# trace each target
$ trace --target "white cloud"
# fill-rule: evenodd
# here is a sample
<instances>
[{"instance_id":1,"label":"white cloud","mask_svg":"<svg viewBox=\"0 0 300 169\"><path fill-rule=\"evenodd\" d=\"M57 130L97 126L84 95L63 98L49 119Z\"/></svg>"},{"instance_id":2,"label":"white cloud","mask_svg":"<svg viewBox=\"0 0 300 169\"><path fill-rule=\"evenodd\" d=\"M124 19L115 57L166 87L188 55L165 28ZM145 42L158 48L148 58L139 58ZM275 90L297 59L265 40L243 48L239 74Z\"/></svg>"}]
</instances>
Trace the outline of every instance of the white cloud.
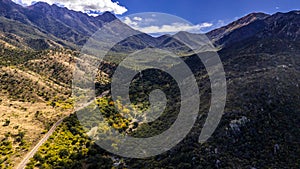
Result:
<instances>
[{"instance_id":1,"label":"white cloud","mask_svg":"<svg viewBox=\"0 0 300 169\"><path fill-rule=\"evenodd\" d=\"M210 27L213 25L209 23L205 23L196 25L192 25L180 23L174 23L170 25L155 26L151 26L147 27L139 28L140 31L147 33L175 33L181 31L193 32L197 32L201 31L201 29L205 28Z\"/></svg>"},{"instance_id":2,"label":"white cloud","mask_svg":"<svg viewBox=\"0 0 300 169\"><path fill-rule=\"evenodd\" d=\"M126 7L120 5L119 2L114 2L111 0L40 0L40 1L49 3L50 4L59 4L70 9L87 13L90 11L97 12L103 12L107 11L112 12L116 14L122 14L126 12L128 12L127 11ZM34 0L13 0L13 1L22 5L30 5L34 2L37 2Z\"/></svg>"},{"instance_id":3,"label":"white cloud","mask_svg":"<svg viewBox=\"0 0 300 169\"><path fill-rule=\"evenodd\" d=\"M164 33L175 33L180 31L195 32L201 32L202 29L210 27L214 24L210 23L204 23L195 25L191 25L186 23L177 23L166 24L159 26L140 26L138 22L132 20L128 17L125 17L124 22L124 23L130 26L135 29L145 33L151 34Z\"/></svg>"},{"instance_id":4,"label":"white cloud","mask_svg":"<svg viewBox=\"0 0 300 169\"><path fill-rule=\"evenodd\" d=\"M134 17L133 20L137 21L141 21L144 20L140 17Z\"/></svg>"},{"instance_id":5,"label":"white cloud","mask_svg":"<svg viewBox=\"0 0 300 169\"><path fill-rule=\"evenodd\" d=\"M128 17L124 17L126 18L123 20L124 23L132 27L137 27L138 25L139 24L135 21L131 20L132 19Z\"/></svg>"}]
</instances>

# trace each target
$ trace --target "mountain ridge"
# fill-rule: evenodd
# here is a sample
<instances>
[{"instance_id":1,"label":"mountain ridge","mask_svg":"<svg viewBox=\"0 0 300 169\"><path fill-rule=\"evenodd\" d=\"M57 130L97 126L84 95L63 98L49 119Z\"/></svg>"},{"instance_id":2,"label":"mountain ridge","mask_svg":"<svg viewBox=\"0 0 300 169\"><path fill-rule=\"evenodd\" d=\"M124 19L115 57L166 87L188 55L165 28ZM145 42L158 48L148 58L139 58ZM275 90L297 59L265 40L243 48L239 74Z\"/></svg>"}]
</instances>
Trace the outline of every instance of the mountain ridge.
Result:
<instances>
[{"instance_id":1,"label":"mountain ridge","mask_svg":"<svg viewBox=\"0 0 300 169\"><path fill-rule=\"evenodd\" d=\"M67 43L63 46L74 48L75 45L80 46L84 45L88 38L106 23L110 22L117 19L114 15L109 12L106 12L96 17L88 16L87 14L67 9L67 8L60 7L54 4L50 5L44 2L38 2L30 6L24 7L15 3L10 0L0 0L0 8L2 12L0 12L0 16L16 21L20 22L24 24L40 31L51 36L54 36L61 41ZM68 43L75 44L70 46Z\"/></svg>"},{"instance_id":2,"label":"mountain ridge","mask_svg":"<svg viewBox=\"0 0 300 169\"><path fill-rule=\"evenodd\" d=\"M40 33L34 33L38 39L48 38L53 41L56 47L63 46L73 49L82 47L93 34L105 24L114 21L118 21L118 27L128 27L127 29L131 29L127 25L118 20L116 16L109 12L105 12L101 15L95 17L87 15L86 13L79 12L55 5L56 4L50 5L44 2L38 2L32 5L25 7L16 4L10 0L1 0L0 15L13 21L21 22L37 32L42 32ZM272 15L261 13L261 12L249 14L223 27L211 31L206 34L216 46L219 49L225 48L246 40L250 38L261 37L271 34L277 34L281 36L277 38L291 38L296 39L300 37L296 31L295 37L289 37L289 35L294 33L288 32L300 25L298 24L299 20L299 11L292 11L287 13L277 13ZM183 46L185 42L178 42L178 39L183 40L188 40L192 45L193 50L198 51L202 51L203 38L198 34L191 34L187 32L179 32L171 37L167 35L155 38L140 32L136 31L140 38L137 37L128 38L131 40L127 42L123 41L123 44L132 49L136 48L155 47L172 49L176 51L181 50L189 52L192 51ZM27 36L23 37L22 29L19 34L16 30L18 36L27 39L28 42L31 42L35 39ZM293 19L293 24L284 28L284 24L287 24L289 19ZM46 43L41 49L44 49L48 46L54 46ZM40 49L33 44L33 49ZM11 30L6 30L5 34ZM278 30L275 29L281 29L282 31ZM135 38L139 39L132 40ZM278 28L280 26L283 28Z\"/></svg>"},{"instance_id":3,"label":"mountain ridge","mask_svg":"<svg viewBox=\"0 0 300 169\"><path fill-rule=\"evenodd\" d=\"M245 26L240 26L237 28L232 30L227 33L222 34L218 36L214 36L215 32L219 32L225 30L223 29L234 25L238 22L245 19L249 18L250 14L244 17L239 20L219 29L207 33L208 36L211 37L216 45L225 48L232 45L237 44L241 42L246 41L250 38L256 38L260 39L265 38L280 38L294 41L299 38L300 31L299 28L300 18L299 11L292 11L285 13L276 13L272 15L262 15L263 17L254 20L250 22ZM289 35L293 35L295 37L289 37ZM215 40L214 37L218 37Z\"/></svg>"},{"instance_id":4,"label":"mountain ridge","mask_svg":"<svg viewBox=\"0 0 300 169\"><path fill-rule=\"evenodd\" d=\"M228 34L233 31L239 28L247 25L254 21L259 20L265 19L266 17L271 16L271 15L260 12L256 13L251 13L237 20L232 22L227 25L220 28L218 28L207 33L208 36L214 41L216 41L221 38L227 34Z\"/></svg>"}]
</instances>

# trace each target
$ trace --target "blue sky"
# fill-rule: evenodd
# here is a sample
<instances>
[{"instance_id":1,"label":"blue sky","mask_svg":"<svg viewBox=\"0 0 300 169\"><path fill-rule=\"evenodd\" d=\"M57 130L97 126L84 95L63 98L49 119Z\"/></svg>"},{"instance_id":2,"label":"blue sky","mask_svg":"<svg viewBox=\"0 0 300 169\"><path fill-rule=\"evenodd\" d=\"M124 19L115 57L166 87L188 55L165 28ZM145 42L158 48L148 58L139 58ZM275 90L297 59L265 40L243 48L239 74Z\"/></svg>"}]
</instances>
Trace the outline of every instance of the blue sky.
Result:
<instances>
[{"instance_id":1,"label":"blue sky","mask_svg":"<svg viewBox=\"0 0 300 169\"><path fill-rule=\"evenodd\" d=\"M243 16L250 13L255 12L263 12L271 14L278 12L285 12L293 10L300 10L300 0L119 0L120 4L121 5L125 6L128 10L125 15L142 12L162 12L171 14L176 15L185 19L193 23L194 24L198 24L204 22L214 22L223 21L227 23Z\"/></svg>"},{"instance_id":2,"label":"blue sky","mask_svg":"<svg viewBox=\"0 0 300 169\"><path fill-rule=\"evenodd\" d=\"M171 0L119 0L119 5L126 7L128 11L120 16L124 16L142 12L161 12L166 13L180 17L190 22L194 25L198 25L198 31L195 31L196 33L201 32L206 32L213 29L223 26L248 14L254 12L262 12L270 14L273 14L277 12L287 12L293 10L300 10L300 0ZM146 30L139 27L142 26L135 26L140 30ZM209 25L206 27L201 27L201 25ZM130 26L134 27L135 21L133 25L129 23ZM167 24L172 26L172 23Z\"/></svg>"},{"instance_id":3,"label":"blue sky","mask_svg":"<svg viewBox=\"0 0 300 169\"><path fill-rule=\"evenodd\" d=\"M109 11L115 14L128 25L141 31L151 34L164 34L168 33L171 34L180 31L185 31L197 33L204 32L223 26L241 17L253 12L262 12L270 14L278 12L287 12L293 10L300 10L300 0L83 0L38 0L52 4L58 4L73 10L80 11L95 15L100 14L106 11ZM36 2L36 0L12 0L15 2L26 6ZM156 14L154 13L140 14L136 15L136 13L143 13L145 12L154 12L170 14L173 16Z\"/></svg>"}]
</instances>

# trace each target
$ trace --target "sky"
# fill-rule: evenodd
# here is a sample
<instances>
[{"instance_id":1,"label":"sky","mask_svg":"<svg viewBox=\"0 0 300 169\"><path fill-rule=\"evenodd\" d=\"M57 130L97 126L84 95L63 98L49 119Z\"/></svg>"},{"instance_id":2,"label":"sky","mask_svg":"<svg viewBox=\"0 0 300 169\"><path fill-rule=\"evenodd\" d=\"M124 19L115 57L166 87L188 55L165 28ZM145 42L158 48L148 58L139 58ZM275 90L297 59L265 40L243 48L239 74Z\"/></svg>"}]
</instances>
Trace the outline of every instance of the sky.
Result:
<instances>
[{"instance_id":1,"label":"sky","mask_svg":"<svg viewBox=\"0 0 300 169\"><path fill-rule=\"evenodd\" d=\"M195 24L202 22L211 22L221 20L227 21L228 20L234 20L235 18L239 18L247 14L254 12L263 12L271 14L278 12L284 12L294 10L300 10L300 0L171 0L119 0L120 4L124 5L128 10L125 14L129 14L143 12L162 12L171 14L176 15L190 21Z\"/></svg>"},{"instance_id":2,"label":"sky","mask_svg":"<svg viewBox=\"0 0 300 169\"><path fill-rule=\"evenodd\" d=\"M150 34L154 32L161 33L170 33L182 30L184 31L201 32L205 32L225 25L252 12L262 12L270 14L278 12L287 12L293 10L300 10L300 0L117 0L119 1L113 0L40 0L52 4L57 4L73 10L89 13L101 13L107 11L109 11L115 14L126 23L134 28ZM162 23L167 19L173 20L169 17L163 17L164 21L160 21L145 23L146 21L150 21L156 19L162 19L159 17L148 17L154 14L142 15L136 15L136 13L141 13L145 12L156 12L174 15L185 20L177 19L179 20L167 23ZM36 0L12 0L18 3L26 6L36 2Z\"/></svg>"}]
</instances>

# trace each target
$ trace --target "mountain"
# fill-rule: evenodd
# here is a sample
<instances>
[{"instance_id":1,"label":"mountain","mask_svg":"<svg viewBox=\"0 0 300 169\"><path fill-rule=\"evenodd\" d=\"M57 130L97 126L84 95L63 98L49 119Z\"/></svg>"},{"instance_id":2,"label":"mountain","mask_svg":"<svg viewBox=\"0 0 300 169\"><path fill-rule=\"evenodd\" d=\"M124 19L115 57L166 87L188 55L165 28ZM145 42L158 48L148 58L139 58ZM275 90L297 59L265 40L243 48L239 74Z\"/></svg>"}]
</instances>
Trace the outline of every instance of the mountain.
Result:
<instances>
[{"instance_id":1,"label":"mountain","mask_svg":"<svg viewBox=\"0 0 300 169\"><path fill-rule=\"evenodd\" d=\"M290 43L288 42L296 43L299 39L299 11L292 11L287 13L277 13L273 15L266 15L259 13L251 14L237 21L232 23L225 27L207 33L208 36L214 40L215 44L224 48L234 45L239 46L237 45L243 46L246 42L248 45L251 40L254 43L265 43L261 41L265 40L269 42L274 41L273 44L278 46L273 46L271 50L281 49L280 45L287 46L285 43ZM220 36L215 36L218 34ZM270 47L266 49L271 49Z\"/></svg>"},{"instance_id":2,"label":"mountain","mask_svg":"<svg viewBox=\"0 0 300 169\"><path fill-rule=\"evenodd\" d=\"M231 23L225 26L211 31L207 33L207 36L213 41L217 41L224 37L225 36L229 34L235 30L240 28L246 26L251 23L258 20L262 20L269 16L271 16L270 15L262 13L252 13L248 15L239 19L238 20Z\"/></svg>"},{"instance_id":3,"label":"mountain","mask_svg":"<svg viewBox=\"0 0 300 169\"><path fill-rule=\"evenodd\" d=\"M57 37L70 42L74 43L78 45L83 45L88 37L90 36L100 28L104 22L98 18L90 17L86 14L79 12L71 11L65 8L58 7L57 5L50 5L42 2L38 2L31 6L24 8L24 14L30 22L33 25ZM115 17L112 15L111 13L111 17Z\"/></svg>"},{"instance_id":4,"label":"mountain","mask_svg":"<svg viewBox=\"0 0 300 169\"><path fill-rule=\"evenodd\" d=\"M299 22L300 16L298 11L292 11L287 13L277 13L273 15L258 13L249 14L245 17L222 28L207 33L208 37L214 39L214 44L219 48L218 53L222 61L226 73L228 94L224 115L214 135L205 144L199 144L197 139L203 124L204 119L198 119L194 129L181 143L166 153L147 159L131 159L114 156L121 159L120 167L137 168L144 166L148 168L299 168L300 140L299 115L300 105L299 89L300 77L300 50L299 35L300 29ZM208 110L211 96L209 79L203 65L196 55L189 55L182 58L194 72L202 94L201 99L201 112L205 117ZM185 46L179 39L187 40L192 46L199 47L205 40L200 35L184 32L180 32L174 36L166 35L156 38L156 47L174 50ZM140 126L134 134L141 138L147 137L153 133L157 134L164 130L165 125L172 123L172 117L177 115L174 110L170 110L166 119L160 120L155 124L151 123ZM151 77L154 82L163 85L163 78L154 71L143 72L143 83L149 85ZM133 44L144 44L137 47L141 49L148 45L143 38L136 37L128 41L133 42L127 45L133 47ZM135 97L141 96L143 91L151 90L143 86L142 90L135 91L133 86L131 91ZM176 90L171 87L163 91L171 91L171 97L177 98ZM172 109L177 104L173 104L168 108ZM94 163L95 168L101 166ZM134 83L140 79L134 79Z\"/></svg>"},{"instance_id":5,"label":"mountain","mask_svg":"<svg viewBox=\"0 0 300 169\"><path fill-rule=\"evenodd\" d=\"M27 23L26 18L23 14L23 7L15 3L10 0L1 0L0 3L0 7L1 11L0 12L1 16L3 16L7 18L12 19L23 21L22 23Z\"/></svg>"},{"instance_id":6,"label":"mountain","mask_svg":"<svg viewBox=\"0 0 300 169\"><path fill-rule=\"evenodd\" d=\"M50 5L46 3L42 2L38 2L32 5L27 7L23 7L14 3L10 0L0 0L0 10L1 8L0 16L12 23L16 22L18 24L31 30L29 34L37 37L31 37L31 39L49 39L63 46L71 48L77 48L84 45L89 38L91 36L105 24L113 21L118 22L120 27L129 27L120 21L112 14L110 12L106 12L96 17L89 16L85 13L73 11L66 8L59 7L56 5ZM3 30L3 34L12 32L14 34L23 38L27 38L26 30L19 29L10 27L10 29ZM133 29L130 31L134 31Z\"/></svg>"},{"instance_id":7,"label":"mountain","mask_svg":"<svg viewBox=\"0 0 300 169\"><path fill-rule=\"evenodd\" d=\"M174 35L165 35L155 38L145 35L141 38L131 38L127 39L122 42L127 49L130 45L132 49L139 49L149 47L154 47L162 49L166 49L186 55L188 53L195 52L199 52L213 48L214 45L220 50L228 48L243 51L243 46L248 45L252 42L257 44L256 46L263 46L264 43L273 41L271 46L265 48L259 47L251 50L261 51L263 49L281 49L280 46L284 46L290 48L297 49L296 40L299 39L299 18L299 11L292 11L288 13L279 13L272 15L261 13L252 13L225 26L207 33L206 36L199 34L195 34L181 31ZM246 47L246 51L251 49ZM202 46L207 43L209 45ZM269 46L269 43L264 45ZM213 44L209 40L211 40Z\"/></svg>"},{"instance_id":8,"label":"mountain","mask_svg":"<svg viewBox=\"0 0 300 169\"><path fill-rule=\"evenodd\" d=\"M273 15L258 13L251 14L222 28L207 33L208 37L212 38L214 43L219 48L218 53L223 63L226 75L228 95L224 115L214 135L204 144L199 144L197 139L205 121L201 118L196 122L195 127L185 139L175 147L166 153L147 159L131 159L114 156L121 159L120 167L137 168L144 166L148 168L299 168L300 138L299 124L300 120L299 112L300 108L299 103L300 62L299 23L300 16L298 11L293 11L286 13L277 13ZM205 114L209 110L210 94L210 84L205 69L196 55L182 57L195 74L201 93L201 113ZM184 32L180 32L174 36L166 35L156 38L156 47L174 49L184 47L184 43L176 39L184 39L196 47L201 45L205 39L201 38L201 35ZM167 119L159 120L156 125L152 123L143 125L133 133L140 137L146 137L154 133L160 133L166 124L172 124L172 117L177 115L174 110L169 110ZM150 70L143 72L143 83L148 84L151 77L155 83L163 83L162 75ZM178 99L174 88L170 87L165 90L172 92L171 96ZM130 44L141 44L145 42L142 37ZM143 94L132 90L136 97ZM95 168L101 166L94 163ZM142 91L148 90L145 86ZM170 109L175 108L170 105Z\"/></svg>"},{"instance_id":9,"label":"mountain","mask_svg":"<svg viewBox=\"0 0 300 169\"><path fill-rule=\"evenodd\" d=\"M194 128L184 140L171 150L158 156L147 159L130 159L124 158L123 166L130 168L138 168L142 166L149 168L272 168L299 168L300 140L299 127L300 117L299 113L300 107L299 103L300 63L300 45L299 41L300 25L300 11L293 11L286 13L278 13L271 15L253 13L222 28L212 31L207 34L219 49L218 53L224 66L227 80L227 101L223 117L217 129L211 138L205 144L198 144L197 139L204 123L202 118L197 121ZM204 68L196 55L182 57L194 73L202 93L201 100L201 113L206 116L205 112L209 111L210 93L210 83ZM176 48L181 45L174 40L178 36L193 42L196 46L203 41L198 35L183 32L179 32L173 39L166 35L160 37L163 46ZM152 124L142 125L143 131L136 136L142 137L157 132L157 126ZM170 119L157 122L162 129L164 124L174 122ZM149 78L145 78L143 83L147 83ZM174 112L170 111L168 115L173 116ZM156 74L155 79L161 79ZM167 88L175 93L173 88ZM176 97L176 93L171 96ZM155 72L147 72L150 74Z\"/></svg>"},{"instance_id":10,"label":"mountain","mask_svg":"<svg viewBox=\"0 0 300 169\"><path fill-rule=\"evenodd\" d=\"M37 50L42 49L46 49L51 47L58 47L63 45L59 44L59 40L53 37L52 38L39 30L29 25L23 24L19 22L8 19L4 17L0 17L0 34L1 34L0 38L4 44L9 44L12 46L17 47L23 49L33 49Z\"/></svg>"},{"instance_id":11,"label":"mountain","mask_svg":"<svg viewBox=\"0 0 300 169\"><path fill-rule=\"evenodd\" d=\"M122 28L131 29L117 19L113 14L106 12L96 17L89 16L84 13L71 10L42 2L38 2L28 7L23 7L14 3L10 0L0 0L1 10L0 14L6 22L14 23L15 22L20 25L20 29L18 28L8 27L6 23L6 28L2 30L3 34L7 35L13 34L26 39L25 42L34 49L44 49L52 46L56 47L63 46L71 48L77 48L84 45L91 36L105 24L113 21L118 22L118 27ZM278 13L272 16L264 13L252 13L228 25L210 32L206 34L212 41L216 45L220 48L224 48L229 45L236 44L244 40L255 37L259 38L269 35L278 34L278 38L298 38L297 30L293 30L298 26L299 20L297 20L299 12L293 11L289 13ZM130 37L122 42L125 48L138 49L149 47L167 48L176 51L183 51L190 52L190 49L183 47L184 40L189 41L192 49L196 51L204 47L196 48L203 44L203 37L200 35L181 32L173 36L164 36L155 38L132 29L133 34L139 34L136 38ZM36 44L29 44L38 39L41 41L46 38L52 42L43 41L41 47ZM28 33L35 37L27 36L26 31L31 33ZM118 32L109 32L112 34L118 34ZM288 37L292 35L297 37ZM180 39L182 42L177 41ZM291 22L291 24L286 22Z\"/></svg>"}]
</instances>

